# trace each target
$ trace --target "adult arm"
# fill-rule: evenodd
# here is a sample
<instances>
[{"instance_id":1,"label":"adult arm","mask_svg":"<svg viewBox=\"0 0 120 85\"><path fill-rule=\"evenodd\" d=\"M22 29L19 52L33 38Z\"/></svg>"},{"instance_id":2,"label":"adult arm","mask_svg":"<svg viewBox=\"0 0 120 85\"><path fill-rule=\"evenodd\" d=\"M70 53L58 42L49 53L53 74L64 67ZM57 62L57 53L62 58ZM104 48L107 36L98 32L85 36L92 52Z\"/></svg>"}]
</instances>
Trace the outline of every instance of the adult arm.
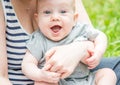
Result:
<instances>
[{"instance_id":1,"label":"adult arm","mask_svg":"<svg viewBox=\"0 0 120 85\"><path fill-rule=\"evenodd\" d=\"M47 69L50 69L50 71L61 73L62 73L61 78L65 78L69 76L74 70L77 65L80 61L87 53L87 48L90 42L91 43L90 41L89 41L83 41L79 42L76 42L66 45L55 47L51 49L47 52L45 56L46 58L46 63L44 68L48 67L49 64L50 66L52 67Z\"/></svg>"},{"instance_id":2,"label":"adult arm","mask_svg":"<svg viewBox=\"0 0 120 85\"><path fill-rule=\"evenodd\" d=\"M8 77L8 70L7 61L6 48L6 37L5 34L6 36L5 29L5 25L4 14L3 13L1 1L0 2L0 85L12 85L9 80Z\"/></svg>"},{"instance_id":3,"label":"adult arm","mask_svg":"<svg viewBox=\"0 0 120 85\"><path fill-rule=\"evenodd\" d=\"M82 0L76 0L76 11L77 11L79 15L78 18L78 22L83 23L90 24L88 25L93 26L90 19L88 13L87 15L87 11L86 11L84 6L82 2Z\"/></svg>"}]
</instances>

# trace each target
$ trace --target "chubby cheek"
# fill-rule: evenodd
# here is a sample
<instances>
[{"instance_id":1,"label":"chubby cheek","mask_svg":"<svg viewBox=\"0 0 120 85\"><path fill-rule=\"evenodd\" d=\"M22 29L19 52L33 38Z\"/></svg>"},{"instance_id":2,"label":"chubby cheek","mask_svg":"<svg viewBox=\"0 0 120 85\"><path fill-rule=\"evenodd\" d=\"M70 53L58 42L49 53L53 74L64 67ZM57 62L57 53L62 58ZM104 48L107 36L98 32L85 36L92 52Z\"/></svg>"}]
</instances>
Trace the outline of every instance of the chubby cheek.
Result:
<instances>
[{"instance_id":1,"label":"chubby cheek","mask_svg":"<svg viewBox=\"0 0 120 85\"><path fill-rule=\"evenodd\" d=\"M67 18L63 20L65 26L72 27L75 25L75 21L73 17L67 17Z\"/></svg>"},{"instance_id":2,"label":"chubby cheek","mask_svg":"<svg viewBox=\"0 0 120 85\"><path fill-rule=\"evenodd\" d=\"M43 20L39 20L38 25L41 30L46 30L48 28L48 24L47 21Z\"/></svg>"},{"instance_id":3,"label":"chubby cheek","mask_svg":"<svg viewBox=\"0 0 120 85\"><path fill-rule=\"evenodd\" d=\"M39 26L40 31L44 34L47 34L49 30L48 31L48 27L45 23L39 22L38 26Z\"/></svg>"},{"instance_id":4,"label":"chubby cheek","mask_svg":"<svg viewBox=\"0 0 120 85\"><path fill-rule=\"evenodd\" d=\"M67 37L65 36L69 35L69 33L70 33L72 28L69 26L66 27L65 26L62 30L60 34L62 37Z\"/></svg>"},{"instance_id":5,"label":"chubby cheek","mask_svg":"<svg viewBox=\"0 0 120 85\"><path fill-rule=\"evenodd\" d=\"M48 25L49 21L49 19L44 17L45 16L41 17L42 16L38 17L38 24L42 26L43 25L44 26Z\"/></svg>"},{"instance_id":6,"label":"chubby cheek","mask_svg":"<svg viewBox=\"0 0 120 85\"><path fill-rule=\"evenodd\" d=\"M69 22L65 22L64 27L65 25L65 29L63 29L67 32L71 32L72 29L75 24L75 22L73 21L67 21Z\"/></svg>"},{"instance_id":7,"label":"chubby cheek","mask_svg":"<svg viewBox=\"0 0 120 85\"><path fill-rule=\"evenodd\" d=\"M71 26L67 26L65 30L65 35L67 35L71 32L73 27L72 28L72 24Z\"/></svg>"},{"instance_id":8,"label":"chubby cheek","mask_svg":"<svg viewBox=\"0 0 120 85\"><path fill-rule=\"evenodd\" d=\"M48 23L44 20L39 20L38 24L40 28L41 27L48 25L46 24Z\"/></svg>"},{"instance_id":9,"label":"chubby cheek","mask_svg":"<svg viewBox=\"0 0 120 85\"><path fill-rule=\"evenodd\" d=\"M50 36L50 32L46 29L40 29L42 33L46 36Z\"/></svg>"}]
</instances>

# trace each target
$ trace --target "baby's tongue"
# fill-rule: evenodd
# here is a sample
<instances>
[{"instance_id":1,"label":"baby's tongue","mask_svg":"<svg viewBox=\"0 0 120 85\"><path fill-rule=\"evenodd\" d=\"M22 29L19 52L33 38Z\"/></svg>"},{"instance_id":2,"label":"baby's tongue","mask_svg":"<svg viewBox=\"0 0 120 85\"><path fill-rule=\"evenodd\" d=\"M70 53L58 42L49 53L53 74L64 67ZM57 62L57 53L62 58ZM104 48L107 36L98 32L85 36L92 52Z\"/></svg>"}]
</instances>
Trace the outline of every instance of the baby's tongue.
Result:
<instances>
[{"instance_id":1,"label":"baby's tongue","mask_svg":"<svg viewBox=\"0 0 120 85\"><path fill-rule=\"evenodd\" d=\"M60 28L61 30L61 27L56 25L57 26L53 26L51 29L52 31L56 33L59 32Z\"/></svg>"}]
</instances>

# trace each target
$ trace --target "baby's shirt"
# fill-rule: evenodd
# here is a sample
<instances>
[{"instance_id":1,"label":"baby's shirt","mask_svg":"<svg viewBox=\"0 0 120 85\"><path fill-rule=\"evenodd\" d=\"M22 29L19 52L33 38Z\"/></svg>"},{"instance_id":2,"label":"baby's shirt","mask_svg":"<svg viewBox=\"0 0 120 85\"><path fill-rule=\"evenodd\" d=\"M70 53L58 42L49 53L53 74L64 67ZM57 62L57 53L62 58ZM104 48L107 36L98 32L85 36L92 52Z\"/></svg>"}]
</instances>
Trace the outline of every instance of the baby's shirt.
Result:
<instances>
[{"instance_id":1,"label":"baby's shirt","mask_svg":"<svg viewBox=\"0 0 120 85\"><path fill-rule=\"evenodd\" d=\"M39 63L38 67L41 68L43 67L45 62L45 58L44 57L46 52L51 48L57 46L59 46L72 43L73 42L79 42L84 40L88 40L92 41L95 40L95 39L99 33L100 31L97 30L93 28L90 28L88 25L84 24L77 23L73 28L69 35L63 39L57 42L51 40L45 37L40 31L40 30L35 31L30 37L31 38L27 41L26 45L28 49L31 53L39 62ZM84 77L84 75L88 75L89 73L89 71L85 65L85 67L82 71L83 66L84 67L83 63L81 66L82 68L81 67L81 72L83 75ZM80 76L82 77L82 75Z\"/></svg>"}]
</instances>

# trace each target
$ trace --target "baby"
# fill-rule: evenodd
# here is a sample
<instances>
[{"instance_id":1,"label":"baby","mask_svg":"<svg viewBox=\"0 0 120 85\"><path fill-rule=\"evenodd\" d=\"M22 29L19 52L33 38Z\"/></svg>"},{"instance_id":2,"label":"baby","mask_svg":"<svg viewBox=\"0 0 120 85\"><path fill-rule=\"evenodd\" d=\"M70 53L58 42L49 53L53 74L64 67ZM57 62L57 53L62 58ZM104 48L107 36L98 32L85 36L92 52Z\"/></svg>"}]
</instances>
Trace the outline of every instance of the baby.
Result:
<instances>
[{"instance_id":1,"label":"baby","mask_svg":"<svg viewBox=\"0 0 120 85\"><path fill-rule=\"evenodd\" d=\"M89 71L88 67L91 68L95 67L99 62L103 54L100 51L101 49L104 50L106 49L106 40L105 36L102 32L90 27L86 24L76 22L78 17L78 15L76 11L75 10L75 0L38 0L38 7L37 12L35 15L36 21L39 27L39 30L35 31L30 37L30 38L27 42L27 46L28 50L23 60L22 66L22 70L25 75L29 78L35 81L35 85L106 85L116 85L116 78L115 74L111 69L105 68L101 69L94 73ZM52 66L45 65L47 62L44 57L46 52L50 49L54 47L68 44L73 43L87 41L85 40L91 41L95 43L95 51L87 50L82 51L80 57L81 55L81 62L77 65L75 69L71 75L65 78L62 77L63 72L60 72L60 68L55 71L52 71ZM92 57L86 57L85 54L87 54ZM86 46L82 46L86 48L88 47Z\"/></svg>"}]
</instances>

